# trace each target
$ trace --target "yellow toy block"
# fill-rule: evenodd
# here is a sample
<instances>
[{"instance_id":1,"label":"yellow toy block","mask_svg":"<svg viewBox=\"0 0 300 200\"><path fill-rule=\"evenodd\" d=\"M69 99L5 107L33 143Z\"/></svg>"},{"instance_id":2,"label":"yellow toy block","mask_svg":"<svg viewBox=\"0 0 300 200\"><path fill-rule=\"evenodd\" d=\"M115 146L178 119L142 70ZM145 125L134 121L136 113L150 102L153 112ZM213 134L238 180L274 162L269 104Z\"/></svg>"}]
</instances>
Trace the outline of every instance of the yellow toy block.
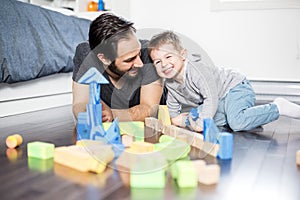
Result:
<instances>
[{"instance_id":1,"label":"yellow toy block","mask_svg":"<svg viewBox=\"0 0 300 200\"><path fill-rule=\"evenodd\" d=\"M114 157L114 154L112 149L110 145L104 145L97 147L85 147L73 145L71 146L67 146L59 147L55 148L54 153L54 160L55 162L83 172L89 172L87 171L98 173L100 173L104 171L106 167L106 164L112 161Z\"/></svg>"},{"instance_id":2,"label":"yellow toy block","mask_svg":"<svg viewBox=\"0 0 300 200\"><path fill-rule=\"evenodd\" d=\"M93 140L84 139L76 141L76 145L79 146L85 147L92 146L97 145L95 146L99 145L103 145L104 143L102 141L98 140Z\"/></svg>"},{"instance_id":3,"label":"yellow toy block","mask_svg":"<svg viewBox=\"0 0 300 200\"><path fill-rule=\"evenodd\" d=\"M159 105L158 118L158 120L162 122L163 125L171 125L171 121L167 105Z\"/></svg>"},{"instance_id":4,"label":"yellow toy block","mask_svg":"<svg viewBox=\"0 0 300 200\"><path fill-rule=\"evenodd\" d=\"M130 150L131 148L133 152L141 153L152 152L153 152L154 148L154 144L146 142L142 142L136 141L138 142L132 142L131 147L130 145Z\"/></svg>"}]
</instances>

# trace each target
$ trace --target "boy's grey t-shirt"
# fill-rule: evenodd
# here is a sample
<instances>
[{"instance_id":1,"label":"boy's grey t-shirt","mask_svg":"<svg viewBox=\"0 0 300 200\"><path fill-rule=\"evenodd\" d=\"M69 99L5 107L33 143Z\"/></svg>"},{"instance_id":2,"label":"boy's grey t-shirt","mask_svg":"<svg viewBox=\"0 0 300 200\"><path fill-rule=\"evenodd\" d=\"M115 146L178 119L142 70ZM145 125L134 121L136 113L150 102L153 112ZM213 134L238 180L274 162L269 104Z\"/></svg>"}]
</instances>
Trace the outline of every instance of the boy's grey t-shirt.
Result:
<instances>
[{"instance_id":1,"label":"boy's grey t-shirt","mask_svg":"<svg viewBox=\"0 0 300 200\"><path fill-rule=\"evenodd\" d=\"M151 83L159 79L148 53L147 46L148 42L144 40L140 40L142 46L141 51L141 58L144 64L144 66L138 69L138 74L135 78L126 80L122 88L120 89L115 88L111 82L102 64L94 53L90 49L88 42L81 43L77 46L75 55L73 59L74 64L73 75L73 79L76 83L81 77L90 67L94 67L98 69L104 76L109 82L109 84L101 84L101 88L100 97L107 105L113 109L126 109L140 104L140 90L142 85L146 85Z\"/></svg>"},{"instance_id":2,"label":"boy's grey t-shirt","mask_svg":"<svg viewBox=\"0 0 300 200\"><path fill-rule=\"evenodd\" d=\"M175 81L170 79L166 79L165 84L168 90L167 103L171 118L173 118L184 112L189 112L192 107L197 107L203 103L203 108L200 114L200 118L213 118L217 110L219 101L221 99L226 95L229 90L237 85L243 81L246 77L242 74L234 70L229 68L225 68L217 67L212 64L210 65L206 64L201 61L201 55L189 55L185 67L183 84L179 84L179 83Z\"/></svg>"}]
</instances>

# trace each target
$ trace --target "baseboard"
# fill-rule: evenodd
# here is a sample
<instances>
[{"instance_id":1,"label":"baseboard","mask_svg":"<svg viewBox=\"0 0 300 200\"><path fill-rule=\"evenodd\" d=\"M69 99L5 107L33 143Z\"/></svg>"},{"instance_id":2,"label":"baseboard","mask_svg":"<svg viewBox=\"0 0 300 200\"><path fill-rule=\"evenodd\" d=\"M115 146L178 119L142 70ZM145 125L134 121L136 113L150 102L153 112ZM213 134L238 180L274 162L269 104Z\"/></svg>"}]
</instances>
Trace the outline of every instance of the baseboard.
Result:
<instances>
[{"instance_id":1,"label":"baseboard","mask_svg":"<svg viewBox=\"0 0 300 200\"><path fill-rule=\"evenodd\" d=\"M251 83L253 87L256 94L257 102L260 103L264 103L273 101L276 97L283 97L293 102L300 104L300 81L298 82L284 81L269 81L251 80Z\"/></svg>"},{"instance_id":2,"label":"baseboard","mask_svg":"<svg viewBox=\"0 0 300 200\"><path fill-rule=\"evenodd\" d=\"M40 78L28 81L11 84L7 84L3 83L0 84L0 117L4 117L14 115L35 111L51 108L72 104L72 73L60 73Z\"/></svg>"}]
</instances>

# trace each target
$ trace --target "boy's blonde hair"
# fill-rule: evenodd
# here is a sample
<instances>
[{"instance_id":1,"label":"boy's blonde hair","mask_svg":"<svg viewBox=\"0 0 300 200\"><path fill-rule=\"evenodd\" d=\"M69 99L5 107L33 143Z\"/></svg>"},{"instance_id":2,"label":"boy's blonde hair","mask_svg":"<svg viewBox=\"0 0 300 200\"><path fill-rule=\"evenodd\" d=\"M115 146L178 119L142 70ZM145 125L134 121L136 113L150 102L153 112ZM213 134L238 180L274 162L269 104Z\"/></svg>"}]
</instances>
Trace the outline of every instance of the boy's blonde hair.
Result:
<instances>
[{"instance_id":1,"label":"boy's blonde hair","mask_svg":"<svg viewBox=\"0 0 300 200\"><path fill-rule=\"evenodd\" d=\"M175 49L179 52L180 52L184 49L182 45L179 37L174 32L170 31L165 31L163 32L153 36L149 42L148 48L149 54L150 54L152 50L156 49L165 44L169 44L173 45Z\"/></svg>"}]
</instances>

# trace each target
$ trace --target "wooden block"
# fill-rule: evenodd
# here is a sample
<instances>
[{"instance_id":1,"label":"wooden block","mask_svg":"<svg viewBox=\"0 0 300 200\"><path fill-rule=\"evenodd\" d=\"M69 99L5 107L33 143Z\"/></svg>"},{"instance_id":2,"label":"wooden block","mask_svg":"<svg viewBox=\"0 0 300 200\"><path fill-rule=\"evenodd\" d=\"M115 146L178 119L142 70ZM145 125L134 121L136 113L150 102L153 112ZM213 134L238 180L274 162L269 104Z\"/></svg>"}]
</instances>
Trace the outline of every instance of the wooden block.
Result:
<instances>
[{"instance_id":1,"label":"wooden block","mask_svg":"<svg viewBox=\"0 0 300 200\"><path fill-rule=\"evenodd\" d=\"M299 149L296 153L296 161L297 165L300 165L300 151Z\"/></svg>"},{"instance_id":2,"label":"wooden block","mask_svg":"<svg viewBox=\"0 0 300 200\"><path fill-rule=\"evenodd\" d=\"M90 171L91 172L100 173L104 171L106 167L106 164L112 161L114 156L114 154L111 148L111 146L107 145L102 147L101 151L98 151L101 149L100 147L94 148L89 148L73 145L66 147L68 146L59 147L55 148L54 159L55 162L69 167L75 169L79 171L86 172Z\"/></svg>"},{"instance_id":3,"label":"wooden block","mask_svg":"<svg viewBox=\"0 0 300 200\"><path fill-rule=\"evenodd\" d=\"M158 116L158 121L160 121L161 122L163 126L170 125L171 125L171 121L167 105L159 105Z\"/></svg>"},{"instance_id":4,"label":"wooden block","mask_svg":"<svg viewBox=\"0 0 300 200\"><path fill-rule=\"evenodd\" d=\"M134 137L130 135L122 135L122 144L126 147L130 147L134 140Z\"/></svg>"},{"instance_id":5,"label":"wooden block","mask_svg":"<svg viewBox=\"0 0 300 200\"><path fill-rule=\"evenodd\" d=\"M151 128L155 130L160 132L161 131L162 131L164 126L163 125L157 118L152 117L148 117L146 118L145 119L145 124L146 126Z\"/></svg>"},{"instance_id":6,"label":"wooden block","mask_svg":"<svg viewBox=\"0 0 300 200\"><path fill-rule=\"evenodd\" d=\"M21 145L23 141L23 139L21 135L17 134L15 134L8 136L6 139L6 144L8 148L15 148Z\"/></svg>"},{"instance_id":7,"label":"wooden block","mask_svg":"<svg viewBox=\"0 0 300 200\"><path fill-rule=\"evenodd\" d=\"M198 169L199 173L198 180L199 182L206 185L210 185L218 183L220 176L220 169L219 165L215 164L211 165L206 165L205 167L201 167Z\"/></svg>"},{"instance_id":8,"label":"wooden block","mask_svg":"<svg viewBox=\"0 0 300 200\"><path fill-rule=\"evenodd\" d=\"M153 152L154 148L154 144L146 142L142 142L136 141L138 142L132 142L131 146L130 147L133 151L138 153Z\"/></svg>"},{"instance_id":9,"label":"wooden block","mask_svg":"<svg viewBox=\"0 0 300 200\"><path fill-rule=\"evenodd\" d=\"M192 160L192 162L196 170L197 174L198 178L199 177L201 172L203 172L204 169L202 168L206 167L206 162L203 160Z\"/></svg>"},{"instance_id":10,"label":"wooden block","mask_svg":"<svg viewBox=\"0 0 300 200\"><path fill-rule=\"evenodd\" d=\"M27 144L27 153L28 157L33 157L41 159L46 159L53 158L54 154L54 148L55 148L54 144L44 142L40 142L38 141L36 142L31 142Z\"/></svg>"},{"instance_id":11,"label":"wooden block","mask_svg":"<svg viewBox=\"0 0 300 200\"><path fill-rule=\"evenodd\" d=\"M205 155L209 155L215 157L216 157L220 147L219 148L219 144L214 144L209 142L203 141L203 135L200 134L200 133L189 131L189 130L174 126L175 125L171 125L167 126L164 126L162 133L176 138L177 137L184 137L187 141L187 143L196 148L199 149L204 152L203 157L207 156Z\"/></svg>"}]
</instances>

